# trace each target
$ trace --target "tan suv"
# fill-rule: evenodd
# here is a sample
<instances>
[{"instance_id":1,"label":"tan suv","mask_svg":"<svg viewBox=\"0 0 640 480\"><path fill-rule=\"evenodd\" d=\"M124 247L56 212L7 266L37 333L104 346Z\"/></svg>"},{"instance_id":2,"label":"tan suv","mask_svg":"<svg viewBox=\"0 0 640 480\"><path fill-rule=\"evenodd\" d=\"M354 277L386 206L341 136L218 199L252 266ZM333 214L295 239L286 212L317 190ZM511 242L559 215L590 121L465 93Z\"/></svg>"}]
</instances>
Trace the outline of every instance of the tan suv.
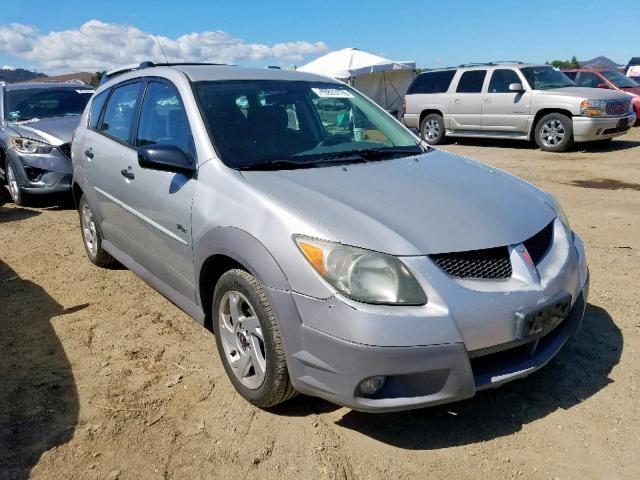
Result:
<instances>
[{"instance_id":1,"label":"tan suv","mask_svg":"<svg viewBox=\"0 0 640 480\"><path fill-rule=\"evenodd\" d=\"M432 144L442 143L446 137L477 137L534 140L541 149L549 151L565 151L574 142L607 141L628 131L636 119L630 95L603 89L577 87L565 74L548 65L532 65L520 63L497 63L469 64L458 67L428 71L417 76L408 90L405 100L404 123L409 127L418 128L423 139Z\"/></svg>"}]
</instances>

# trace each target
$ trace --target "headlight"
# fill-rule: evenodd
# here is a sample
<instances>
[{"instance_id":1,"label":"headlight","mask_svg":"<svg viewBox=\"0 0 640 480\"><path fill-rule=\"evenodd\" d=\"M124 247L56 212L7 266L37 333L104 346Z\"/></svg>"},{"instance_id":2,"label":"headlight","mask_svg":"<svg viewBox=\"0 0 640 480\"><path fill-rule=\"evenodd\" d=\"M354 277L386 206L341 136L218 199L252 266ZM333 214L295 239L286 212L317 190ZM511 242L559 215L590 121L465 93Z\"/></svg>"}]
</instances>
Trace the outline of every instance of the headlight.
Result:
<instances>
[{"instance_id":1,"label":"headlight","mask_svg":"<svg viewBox=\"0 0 640 480\"><path fill-rule=\"evenodd\" d=\"M580 105L581 111L581 115L589 117L601 117L606 116L606 100L583 100Z\"/></svg>"},{"instance_id":2,"label":"headlight","mask_svg":"<svg viewBox=\"0 0 640 480\"><path fill-rule=\"evenodd\" d=\"M312 266L322 277L339 292L352 299L366 303L381 304L422 305L427 303L427 297L415 278L404 263L399 259L393 256L331 242L300 236L294 236L294 240L302 253Z\"/></svg>"},{"instance_id":3,"label":"headlight","mask_svg":"<svg viewBox=\"0 0 640 480\"><path fill-rule=\"evenodd\" d=\"M549 194L548 195L552 205L556 212L558 217L561 221L567 230L567 231L572 232L568 217L566 213L563 208L558 201L553 195Z\"/></svg>"},{"instance_id":4,"label":"headlight","mask_svg":"<svg viewBox=\"0 0 640 480\"><path fill-rule=\"evenodd\" d=\"M14 136L10 136L10 144L13 149L20 153L25 154L45 154L51 152L52 148L54 148L50 144L40 141L24 137Z\"/></svg>"}]
</instances>

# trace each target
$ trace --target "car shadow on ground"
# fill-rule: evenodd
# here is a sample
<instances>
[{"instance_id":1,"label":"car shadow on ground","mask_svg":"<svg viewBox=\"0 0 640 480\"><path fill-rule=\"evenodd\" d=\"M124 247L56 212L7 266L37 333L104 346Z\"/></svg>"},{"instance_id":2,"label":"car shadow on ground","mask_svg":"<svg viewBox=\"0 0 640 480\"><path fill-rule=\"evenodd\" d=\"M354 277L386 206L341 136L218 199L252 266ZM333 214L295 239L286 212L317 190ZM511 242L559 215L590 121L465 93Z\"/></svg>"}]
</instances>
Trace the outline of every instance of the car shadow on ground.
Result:
<instances>
[{"instance_id":1,"label":"car shadow on ground","mask_svg":"<svg viewBox=\"0 0 640 480\"><path fill-rule=\"evenodd\" d=\"M51 323L53 317L68 314L83 309L88 305L79 305L65 310L37 284L21 278L4 262L0 261L0 479L21 479L29 477L29 472L44 452L70 440L78 419L79 405L77 391L69 361Z\"/></svg>"},{"instance_id":2,"label":"car shadow on ground","mask_svg":"<svg viewBox=\"0 0 640 480\"><path fill-rule=\"evenodd\" d=\"M613 152L635 148L640 146L640 141L627 139L624 137L619 137L609 141L576 143L566 152L557 153L556 155L578 153L592 153ZM446 151L446 147L450 145L471 146L526 150L534 150L538 147L532 142L520 140L500 139L470 138L451 138L442 146ZM555 154L550 152L551 155Z\"/></svg>"},{"instance_id":3,"label":"car shadow on ground","mask_svg":"<svg viewBox=\"0 0 640 480\"><path fill-rule=\"evenodd\" d=\"M559 409L568 409L586 400L611 383L609 373L620 360L623 343L622 334L608 313L602 308L589 304L581 327L576 336L568 342L560 353L544 368L525 379L510 383L497 389L478 393L474 398L457 403L413 411L375 415L350 411L337 422L339 426L359 432L381 442L401 448L415 450L429 450L482 442L520 431L523 426L546 416Z\"/></svg>"},{"instance_id":4,"label":"car shadow on ground","mask_svg":"<svg viewBox=\"0 0 640 480\"><path fill-rule=\"evenodd\" d=\"M26 199L26 208L15 206L12 202L10 194L4 185L0 185L0 223L27 219L40 214L40 210L47 210L58 211L76 209L71 195L52 195L32 196Z\"/></svg>"}]
</instances>

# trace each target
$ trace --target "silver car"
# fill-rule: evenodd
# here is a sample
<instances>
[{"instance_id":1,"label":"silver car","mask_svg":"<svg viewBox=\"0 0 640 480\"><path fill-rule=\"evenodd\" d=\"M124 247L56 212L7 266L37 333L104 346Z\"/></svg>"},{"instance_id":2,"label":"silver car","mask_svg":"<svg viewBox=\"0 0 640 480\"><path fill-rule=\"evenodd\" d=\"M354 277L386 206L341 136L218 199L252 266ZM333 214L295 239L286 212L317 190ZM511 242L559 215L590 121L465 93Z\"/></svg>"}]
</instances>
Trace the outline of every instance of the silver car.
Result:
<instances>
[{"instance_id":1,"label":"silver car","mask_svg":"<svg viewBox=\"0 0 640 480\"><path fill-rule=\"evenodd\" d=\"M439 69L418 75L407 91L403 121L409 127L419 129L421 137L431 144L440 144L448 137L469 137L503 139L532 140L543 150L557 152L566 151L574 142L607 141L624 134L633 126L636 119L630 95L616 91L593 88L576 87L570 78L552 66L515 63L464 64L456 68Z\"/></svg>"},{"instance_id":2,"label":"silver car","mask_svg":"<svg viewBox=\"0 0 640 480\"><path fill-rule=\"evenodd\" d=\"M24 203L26 195L65 192L70 192L72 171L70 155L71 137L77 125L81 114L94 91L92 87L83 84L35 82L5 85L0 82L0 176L6 183L14 203L19 205Z\"/></svg>"},{"instance_id":3,"label":"silver car","mask_svg":"<svg viewBox=\"0 0 640 480\"><path fill-rule=\"evenodd\" d=\"M545 365L578 329L585 309L589 275L583 246L554 197L504 172L430 148L388 114L345 84L319 76L272 69L248 69L226 66L144 64L144 68L115 77L98 88L75 133L72 151L74 171L73 184L87 256L98 266L120 261L196 320L213 329L223 365L233 385L245 399L261 407L273 406L301 392L365 412L409 409L472 397L475 393L527 375Z\"/></svg>"}]
</instances>

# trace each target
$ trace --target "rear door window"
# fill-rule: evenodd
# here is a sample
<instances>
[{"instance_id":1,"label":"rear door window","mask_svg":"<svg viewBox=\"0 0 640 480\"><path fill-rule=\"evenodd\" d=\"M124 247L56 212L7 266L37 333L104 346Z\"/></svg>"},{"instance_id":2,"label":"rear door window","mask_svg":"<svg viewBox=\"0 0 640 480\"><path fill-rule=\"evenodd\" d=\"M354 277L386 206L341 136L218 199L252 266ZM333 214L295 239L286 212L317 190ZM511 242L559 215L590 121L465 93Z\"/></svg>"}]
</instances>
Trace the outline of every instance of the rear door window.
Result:
<instances>
[{"instance_id":1,"label":"rear door window","mask_svg":"<svg viewBox=\"0 0 640 480\"><path fill-rule=\"evenodd\" d=\"M446 70L442 71L428 72L418 75L408 89L407 94L424 94L443 93L447 91L456 72L455 70Z\"/></svg>"},{"instance_id":2,"label":"rear door window","mask_svg":"<svg viewBox=\"0 0 640 480\"><path fill-rule=\"evenodd\" d=\"M488 93L517 93L509 91L509 85L515 83L522 83L522 81L514 70L508 69L497 69L493 71L489 85Z\"/></svg>"},{"instance_id":3,"label":"rear door window","mask_svg":"<svg viewBox=\"0 0 640 480\"><path fill-rule=\"evenodd\" d=\"M567 76L572 80L575 81L577 73L578 72L572 71L574 72L562 72Z\"/></svg>"},{"instance_id":4,"label":"rear door window","mask_svg":"<svg viewBox=\"0 0 640 480\"><path fill-rule=\"evenodd\" d=\"M463 73L459 80L456 92L459 93L481 93L487 71L485 70L471 70Z\"/></svg>"},{"instance_id":5,"label":"rear door window","mask_svg":"<svg viewBox=\"0 0 640 480\"><path fill-rule=\"evenodd\" d=\"M105 112L98 130L107 135L123 142L128 142L131 135L131 131L134 120L134 115L142 85L141 81L127 84L114 88L105 108Z\"/></svg>"},{"instance_id":6,"label":"rear door window","mask_svg":"<svg viewBox=\"0 0 640 480\"><path fill-rule=\"evenodd\" d=\"M89 127L92 129L97 129L100 118L101 113L106 100L107 100L108 96L110 90L106 90L95 96L92 100L89 117Z\"/></svg>"}]
</instances>

